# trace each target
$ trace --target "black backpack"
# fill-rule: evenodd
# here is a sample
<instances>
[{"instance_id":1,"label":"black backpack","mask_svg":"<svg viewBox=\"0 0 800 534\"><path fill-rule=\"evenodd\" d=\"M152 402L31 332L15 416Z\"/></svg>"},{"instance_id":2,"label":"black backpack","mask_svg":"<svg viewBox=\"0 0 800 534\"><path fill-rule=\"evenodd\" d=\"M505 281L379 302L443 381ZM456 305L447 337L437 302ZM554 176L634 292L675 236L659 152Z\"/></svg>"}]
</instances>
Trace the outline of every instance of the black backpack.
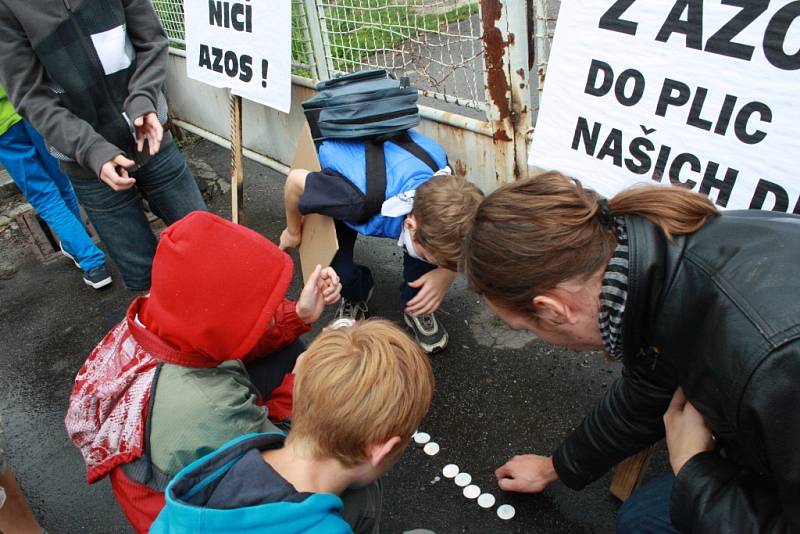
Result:
<instances>
[{"instance_id":1,"label":"black backpack","mask_svg":"<svg viewBox=\"0 0 800 534\"><path fill-rule=\"evenodd\" d=\"M318 95L302 103L302 105L314 139L317 144L326 139L364 139L378 137L400 132L416 126L421 122L417 105L418 95L417 88L409 84L408 79L403 77L400 81L393 78L383 69L372 69L339 76L317 84Z\"/></svg>"}]
</instances>

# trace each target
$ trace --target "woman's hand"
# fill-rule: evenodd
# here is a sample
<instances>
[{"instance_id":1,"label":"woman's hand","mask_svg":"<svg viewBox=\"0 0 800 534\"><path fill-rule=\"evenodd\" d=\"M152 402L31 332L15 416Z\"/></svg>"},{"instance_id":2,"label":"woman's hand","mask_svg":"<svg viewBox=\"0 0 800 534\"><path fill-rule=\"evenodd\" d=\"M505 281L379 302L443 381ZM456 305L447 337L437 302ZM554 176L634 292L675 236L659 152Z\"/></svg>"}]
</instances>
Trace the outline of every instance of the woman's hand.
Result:
<instances>
[{"instance_id":1,"label":"woman's hand","mask_svg":"<svg viewBox=\"0 0 800 534\"><path fill-rule=\"evenodd\" d=\"M529 454L514 457L505 464L496 470L495 474L501 489L507 491L530 493L537 493L542 491L550 484L558 479L551 456L542 456Z\"/></svg>"},{"instance_id":2,"label":"woman's hand","mask_svg":"<svg viewBox=\"0 0 800 534\"><path fill-rule=\"evenodd\" d=\"M714 438L703 416L687 399L680 386L675 393L669 407L664 416L664 420L669 457L673 472L676 476L687 461L697 454L714 449Z\"/></svg>"}]
</instances>

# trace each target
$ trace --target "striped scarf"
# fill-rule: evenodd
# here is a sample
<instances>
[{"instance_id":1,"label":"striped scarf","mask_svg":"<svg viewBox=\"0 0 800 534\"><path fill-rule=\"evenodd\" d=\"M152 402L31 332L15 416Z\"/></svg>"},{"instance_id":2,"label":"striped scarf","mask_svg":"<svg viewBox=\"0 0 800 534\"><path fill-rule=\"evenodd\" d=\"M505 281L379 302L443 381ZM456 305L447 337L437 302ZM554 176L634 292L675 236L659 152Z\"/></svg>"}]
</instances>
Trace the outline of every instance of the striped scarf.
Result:
<instances>
[{"instance_id":1,"label":"striped scarf","mask_svg":"<svg viewBox=\"0 0 800 534\"><path fill-rule=\"evenodd\" d=\"M627 296L629 257L628 238L624 218L618 216L613 218L613 223L618 243L609 262L603 278L600 297L599 325L605 350L612 359L621 359L623 355L622 339L623 333L623 318Z\"/></svg>"}]
</instances>

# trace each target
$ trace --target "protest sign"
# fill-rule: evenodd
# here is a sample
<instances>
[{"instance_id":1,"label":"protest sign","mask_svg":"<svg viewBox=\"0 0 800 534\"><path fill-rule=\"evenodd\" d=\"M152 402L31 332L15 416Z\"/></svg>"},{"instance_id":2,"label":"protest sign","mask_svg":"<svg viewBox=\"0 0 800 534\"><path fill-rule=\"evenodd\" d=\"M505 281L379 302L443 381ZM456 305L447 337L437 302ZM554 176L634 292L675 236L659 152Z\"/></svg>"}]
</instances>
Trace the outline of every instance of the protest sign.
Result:
<instances>
[{"instance_id":1,"label":"protest sign","mask_svg":"<svg viewBox=\"0 0 800 534\"><path fill-rule=\"evenodd\" d=\"M232 93L287 113L290 109L291 83L291 7L290 0L257 1L253 0L184 0L186 31L187 76L216 87L226 87L231 89Z\"/></svg>"},{"instance_id":2,"label":"protest sign","mask_svg":"<svg viewBox=\"0 0 800 534\"><path fill-rule=\"evenodd\" d=\"M771 2L680 0L564 0L561 7L529 163L540 168L558 170L574 177L606 196L639 182L680 185L708 195L719 208L751 208L800 213L800 174L797 169L800 152L797 129L800 118L800 1Z\"/></svg>"}]
</instances>

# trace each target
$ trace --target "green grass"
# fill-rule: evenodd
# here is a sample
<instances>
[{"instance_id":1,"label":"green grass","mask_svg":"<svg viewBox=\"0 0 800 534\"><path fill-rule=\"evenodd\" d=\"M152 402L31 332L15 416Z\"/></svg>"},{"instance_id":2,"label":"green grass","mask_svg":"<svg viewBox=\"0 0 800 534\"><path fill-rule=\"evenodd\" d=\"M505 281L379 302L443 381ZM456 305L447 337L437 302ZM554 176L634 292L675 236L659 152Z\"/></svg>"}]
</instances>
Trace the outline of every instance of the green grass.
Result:
<instances>
[{"instance_id":1,"label":"green grass","mask_svg":"<svg viewBox=\"0 0 800 534\"><path fill-rule=\"evenodd\" d=\"M363 5L363 0L341 0L336 6L327 8L325 12L334 70L348 71L354 63L359 63L377 50L384 49L392 49L402 42L426 31L437 31L441 26L464 20L478 12L478 3L473 3L438 14L415 14L404 7L393 5L391 0L374 0L369 3L370 10L356 9ZM399 22L404 25L408 22L416 26L412 28L401 28Z\"/></svg>"}]
</instances>

